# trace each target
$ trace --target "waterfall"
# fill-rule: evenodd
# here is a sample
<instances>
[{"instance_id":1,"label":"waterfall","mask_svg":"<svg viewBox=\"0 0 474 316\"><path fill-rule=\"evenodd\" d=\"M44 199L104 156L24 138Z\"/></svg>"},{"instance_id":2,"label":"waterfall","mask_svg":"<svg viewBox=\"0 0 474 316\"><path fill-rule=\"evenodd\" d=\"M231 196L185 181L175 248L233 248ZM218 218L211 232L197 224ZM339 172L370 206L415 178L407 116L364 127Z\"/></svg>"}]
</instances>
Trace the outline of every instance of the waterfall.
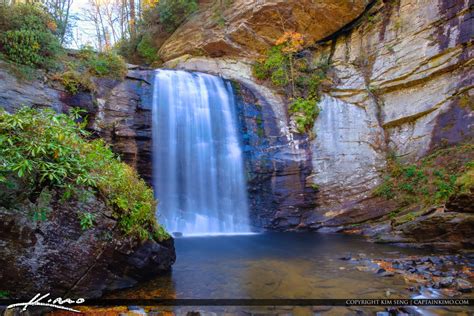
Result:
<instances>
[{"instance_id":1,"label":"waterfall","mask_svg":"<svg viewBox=\"0 0 474 316\"><path fill-rule=\"evenodd\" d=\"M204 234L239 233L250 232L248 221L248 204L244 174L242 153L239 142L234 97L231 84L218 77L201 73L192 73L183 71L157 70L154 81L153 102L153 183L159 204L157 213L159 220L169 232L180 232L185 235Z\"/></svg>"}]
</instances>

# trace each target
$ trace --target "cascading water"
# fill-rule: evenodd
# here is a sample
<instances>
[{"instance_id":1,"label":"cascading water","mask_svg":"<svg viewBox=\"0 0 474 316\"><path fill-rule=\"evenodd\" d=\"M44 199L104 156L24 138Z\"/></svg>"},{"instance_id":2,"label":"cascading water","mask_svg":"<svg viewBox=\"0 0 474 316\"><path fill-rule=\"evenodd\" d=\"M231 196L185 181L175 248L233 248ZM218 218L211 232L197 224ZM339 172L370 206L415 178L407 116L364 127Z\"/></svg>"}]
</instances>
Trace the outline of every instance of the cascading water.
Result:
<instances>
[{"instance_id":1,"label":"cascading water","mask_svg":"<svg viewBox=\"0 0 474 316\"><path fill-rule=\"evenodd\" d=\"M243 167L242 151L239 144L234 99L231 85L218 77L201 73L191 73L183 71L157 70L154 83L153 102L153 178L155 190L159 203L159 219L169 232L180 232L186 235L205 234L240 233L250 232L248 221L248 206Z\"/></svg>"}]
</instances>

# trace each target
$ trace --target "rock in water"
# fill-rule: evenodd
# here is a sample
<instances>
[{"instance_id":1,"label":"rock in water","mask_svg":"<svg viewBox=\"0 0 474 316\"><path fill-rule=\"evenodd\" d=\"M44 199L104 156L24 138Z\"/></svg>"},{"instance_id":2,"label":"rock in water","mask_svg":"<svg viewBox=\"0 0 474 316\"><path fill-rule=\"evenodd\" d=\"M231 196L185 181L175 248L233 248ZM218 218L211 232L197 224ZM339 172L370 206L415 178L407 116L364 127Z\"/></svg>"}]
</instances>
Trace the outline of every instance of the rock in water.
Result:
<instances>
[{"instance_id":1,"label":"rock in water","mask_svg":"<svg viewBox=\"0 0 474 316\"><path fill-rule=\"evenodd\" d=\"M459 291L464 293L469 292L471 292L472 288L473 288L471 283L469 281L461 279L459 279L459 278L455 280L456 288Z\"/></svg>"}]
</instances>

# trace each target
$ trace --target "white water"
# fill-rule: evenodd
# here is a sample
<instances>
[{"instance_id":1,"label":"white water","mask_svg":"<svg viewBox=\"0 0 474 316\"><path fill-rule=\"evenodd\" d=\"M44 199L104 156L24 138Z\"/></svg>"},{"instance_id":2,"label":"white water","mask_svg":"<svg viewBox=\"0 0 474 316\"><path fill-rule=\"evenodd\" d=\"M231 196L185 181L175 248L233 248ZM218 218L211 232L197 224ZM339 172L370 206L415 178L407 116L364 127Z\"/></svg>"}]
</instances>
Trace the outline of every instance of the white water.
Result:
<instances>
[{"instance_id":1,"label":"white water","mask_svg":"<svg viewBox=\"0 0 474 316\"><path fill-rule=\"evenodd\" d=\"M157 70L154 81L153 104L153 179L155 190L159 203L157 212L159 221L170 232L180 232L186 235L243 233L250 232L248 221L248 206L242 154L238 138L237 118L231 85L218 77L206 74L166 70Z\"/></svg>"}]
</instances>

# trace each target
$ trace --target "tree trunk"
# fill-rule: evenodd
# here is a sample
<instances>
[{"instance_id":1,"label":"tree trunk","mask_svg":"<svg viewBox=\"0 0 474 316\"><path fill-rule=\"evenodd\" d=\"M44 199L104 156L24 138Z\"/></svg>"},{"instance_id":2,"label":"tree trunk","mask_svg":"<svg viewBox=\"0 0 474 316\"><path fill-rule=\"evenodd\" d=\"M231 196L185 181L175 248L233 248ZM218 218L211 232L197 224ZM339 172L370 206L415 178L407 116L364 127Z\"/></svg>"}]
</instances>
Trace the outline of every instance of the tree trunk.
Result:
<instances>
[{"instance_id":1,"label":"tree trunk","mask_svg":"<svg viewBox=\"0 0 474 316\"><path fill-rule=\"evenodd\" d=\"M135 0L131 0L129 1L130 5L130 22L129 20L130 28L130 37L134 39L136 31L135 26L136 21L135 4Z\"/></svg>"}]
</instances>

